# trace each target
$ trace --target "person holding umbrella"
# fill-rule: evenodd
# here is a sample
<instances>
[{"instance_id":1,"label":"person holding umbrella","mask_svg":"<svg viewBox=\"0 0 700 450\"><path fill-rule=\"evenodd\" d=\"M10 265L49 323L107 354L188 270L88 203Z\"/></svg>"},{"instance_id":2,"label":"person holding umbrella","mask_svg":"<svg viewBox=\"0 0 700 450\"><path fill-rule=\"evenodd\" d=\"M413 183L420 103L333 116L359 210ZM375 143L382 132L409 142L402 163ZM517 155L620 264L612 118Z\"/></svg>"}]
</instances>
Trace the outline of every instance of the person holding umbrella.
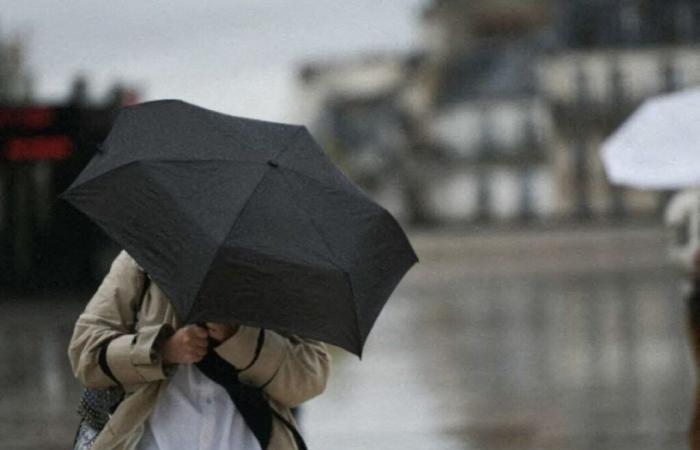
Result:
<instances>
[{"instance_id":1,"label":"person holding umbrella","mask_svg":"<svg viewBox=\"0 0 700 450\"><path fill-rule=\"evenodd\" d=\"M673 195L670 200L664 214L665 223L670 231L669 254L670 258L684 276L682 287L683 295L686 299L687 324L688 336L693 359L696 377L700 377L700 190L690 188L681 190ZM696 381L695 392L689 429L690 448L695 450L700 448L700 386Z\"/></svg>"},{"instance_id":2,"label":"person holding umbrella","mask_svg":"<svg viewBox=\"0 0 700 450\"><path fill-rule=\"evenodd\" d=\"M687 321L690 344L692 350L695 369L696 373L696 377L700 377L700 251L697 251L693 258L693 272L691 275L691 286L690 291L687 296L687 304L688 316ZM689 429L690 448L694 450L700 448L700 386L696 380L695 393L695 397L693 402L692 413Z\"/></svg>"},{"instance_id":3,"label":"person holding umbrella","mask_svg":"<svg viewBox=\"0 0 700 450\"><path fill-rule=\"evenodd\" d=\"M601 155L608 178L612 184L638 189L670 192L678 190L666 208L666 222L674 228L675 241L671 243L671 258L688 274L687 314L688 336L696 373L696 378L700 378L700 257L698 235L700 219L697 189L700 185L700 129L697 125L700 118L700 89L695 87L662 95L648 99L610 136L605 140L601 148ZM693 450L700 450L700 388L696 386L689 429L689 447Z\"/></svg>"},{"instance_id":4,"label":"person holding umbrella","mask_svg":"<svg viewBox=\"0 0 700 450\"><path fill-rule=\"evenodd\" d=\"M122 251L114 261L108 274L77 320L69 346L69 356L74 373L85 387L102 388L119 384L128 393L92 444L91 448L154 450L183 449L280 450L305 448L290 409L323 392L329 375L330 358L324 343L254 327L210 322L205 325L184 325L179 322L172 306L157 284L150 282L144 272L127 252Z\"/></svg>"},{"instance_id":5,"label":"person holding umbrella","mask_svg":"<svg viewBox=\"0 0 700 450\"><path fill-rule=\"evenodd\" d=\"M331 363L324 343L333 344L359 356L378 315L401 278L418 259L396 219L349 180L329 159L304 126L268 122L225 115L177 100L162 100L124 107L99 151L62 197L93 220L124 249L77 322L68 352L76 376L88 387L123 385L126 394L95 439L94 448L150 450L176 448L281 450L306 448L288 409L323 392Z\"/></svg>"}]
</instances>

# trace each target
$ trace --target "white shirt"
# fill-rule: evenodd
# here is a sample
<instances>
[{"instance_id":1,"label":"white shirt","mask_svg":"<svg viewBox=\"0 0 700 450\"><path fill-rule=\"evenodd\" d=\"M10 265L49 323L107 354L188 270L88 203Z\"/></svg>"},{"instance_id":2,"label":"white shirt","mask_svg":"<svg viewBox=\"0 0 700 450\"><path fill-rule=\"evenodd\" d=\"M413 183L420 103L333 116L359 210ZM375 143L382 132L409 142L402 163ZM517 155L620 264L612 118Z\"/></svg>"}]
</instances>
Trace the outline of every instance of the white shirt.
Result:
<instances>
[{"instance_id":1,"label":"white shirt","mask_svg":"<svg viewBox=\"0 0 700 450\"><path fill-rule=\"evenodd\" d=\"M179 366L157 402L154 411L146 423L144 433L137 447L138 450L261 450L259 443L224 388L207 377L193 363Z\"/></svg>"}]
</instances>

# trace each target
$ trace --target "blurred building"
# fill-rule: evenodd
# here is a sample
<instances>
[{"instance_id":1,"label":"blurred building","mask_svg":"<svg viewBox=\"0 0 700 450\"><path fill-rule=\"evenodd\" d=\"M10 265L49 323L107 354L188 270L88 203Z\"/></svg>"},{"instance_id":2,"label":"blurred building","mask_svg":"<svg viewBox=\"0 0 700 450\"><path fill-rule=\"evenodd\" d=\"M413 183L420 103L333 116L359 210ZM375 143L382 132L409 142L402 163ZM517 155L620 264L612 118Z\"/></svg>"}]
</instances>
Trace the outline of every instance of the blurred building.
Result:
<instances>
[{"instance_id":1,"label":"blurred building","mask_svg":"<svg viewBox=\"0 0 700 450\"><path fill-rule=\"evenodd\" d=\"M0 34L0 104L6 104L11 105L30 102L32 95L32 76L26 64L24 41L19 34L9 37ZM11 169L1 160L5 159L0 154L0 254L3 258L0 262L0 269L7 272L6 262L9 244L6 237L10 232L11 222L16 222L11 205L13 201L14 191L10 185ZM20 236L21 239L26 239L25 236Z\"/></svg>"},{"instance_id":2,"label":"blurred building","mask_svg":"<svg viewBox=\"0 0 700 450\"><path fill-rule=\"evenodd\" d=\"M424 11L421 22L425 55L418 74L404 94L404 103L410 119L414 161L423 175L414 181L425 198L420 204L427 207L415 217L430 222L530 219L549 216L553 210L552 175L545 150L550 122L547 106L538 95L534 64L538 54L548 45L548 35L542 32L552 20L551 1L478 1L443 0L434 2Z\"/></svg>"},{"instance_id":3,"label":"blurred building","mask_svg":"<svg viewBox=\"0 0 700 450\"><path fill-rule=\"evenodd\" d=\"M550 21L549 1L437 1L424 11L421 31L425 39L421 55L400 55L357 59L343 62L306 64L300 72L302 103L307 105L306 120L332 155L345 166L350 175L393 210L403 212L407 219L421 223L528 218L546 216L553 210L552 178L543 148L549 128L548 110L538 95L533 59L547 39L533 32Z\"/></svg>"},{"instance_id":4,"label":"blurred building","mask_svg":"<svg viewBox=\"0 0 700 450\"><path fill-rule=\"evenodd\" d=\"M26 65L25 54L24 41L20 35L16 35L8 38L0 35L0 101L7 103L15 102L16 103L29 101L32 95L32 77Z\"/></svg>"},{"instance_id":5,"label":"blurred building","mask_svg":"<svg viewBox=\"0 0 700 450\"><path fill-rule=\"evenodd\" d=\"M399 96L406 83L407 75L412 71L413 57L404 55L370 55L353 59L308 63L301 68L299 96L302 107L302 120L310 125L311 131L324 148L349 176L375 195L381 203L398 215L403 214L406 192L400 187L404 178L402 162L407 160L405 153L408 143L404 131L403 115L399 101Z\"/></svg>"},{"instance_id":6,"label":"blurred building","mask_svg":"<svg viewBox=\"0 0 700 450\"><path fill-rule=\"evenodd\" d=\"M18 287L79 283L104 272L104 267L98 267L105 249L109 250L109 243L88 220L57 199L57 195L67 187L93 155L96 143L103 140L119 107L136 100L136 91L115 85L104 99L95 99L89 92L87 80L77 76L68 97L58 102L38 102L33 98L31 76L24 63L23 41L18 38L0 44L0 284L12 284Z\"/></svg>"},{"instance_id":7,"label":"blurred building","mask_svg":"<svg viewBox=\"0 0 700 450\"><path fill-rule=\"evenodd\" d=\"M302 103L308 106L305 120L311 123L332 155L346 164L351 175L374 194L389 190L407 219L419 223L466 223L482 221L592 220L657 215L667 195L614 188L607 182L599 156L599 144L648 96L700 84L700 1L680 0L433 0L423 11L419 29L424 41L419 55L395 55L307 65L301 70Z\"/></svg>"},{"instance_id":8,"label":"blurred building","mask_svg":"<svg viewBox=\"0 0 700 450\"><path fill-rule=\"evenodd\" d=\"M600 143L647 97L700 84L700 2L693 0L658 0L610 1L572 0L563 3L558 22L558 46L541 57L537 72L542 97L548 104L554 119L554 132L550 150L556 175L557 209L561 215L585 218L623 217L655 214L663 206L666 196L661 194L614 188L607 181L598 155Z\"/></svg>"}]
</instances>

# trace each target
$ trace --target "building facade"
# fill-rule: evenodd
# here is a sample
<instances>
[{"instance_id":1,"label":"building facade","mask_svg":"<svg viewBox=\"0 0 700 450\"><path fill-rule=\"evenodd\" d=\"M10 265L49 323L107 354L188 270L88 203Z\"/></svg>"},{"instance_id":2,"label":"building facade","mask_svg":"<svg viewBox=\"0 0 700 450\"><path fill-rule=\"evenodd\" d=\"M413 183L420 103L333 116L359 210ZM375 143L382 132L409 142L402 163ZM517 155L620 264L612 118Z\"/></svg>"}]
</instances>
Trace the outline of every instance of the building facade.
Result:
<instances>
[{"instance_id":1,"label":"building facade","mask_svg":"<svg viewBox=\"0 0 700 450\"><path fill-rule=\"evenodd\" d=\"M431 3L423 13L421 23L425 54L420 69L403 93L412 136L411 141L414 164L423 168L415 181L424 200L415 203L424 207L412 217L419 222L459 222L533 220L550 216L554 207L552 177L545 150L551 127L547 106L538 95L534 61L547 43L548 37L541 32L553 18L549 1L474 1L444 0Z\"/></svg>"},{"instance_id":2,"label":"building facade","mask_svg":"<svg viewBox=\"0 0 700 450\"><path fill-rule=\"evenodd\" d=\"M346 174L374 196L381 203L399 217L406 214L405 198L411 190L405 189L406 150L409 146L404 128L403 112L399 100L401 92L414 63L412 55L371 55L351 59L316 62L303 65L300 71L298 92L300 109L300 120L309 125L312 134Z\"/></svg>"},{"instance_id":3,"label":"building facade","mask_svg":"<svg viewBox=\"0 0 700 450\"><path fill-rule=\"evenodd\" d=\"M372 193L392 191L394 202L410 222L421 223L455 223L636 218L658 214L668 197L667 193L649 193L614 187L608 184L599 155L600 143L648 97L700 84L700 1L683 0L434 0L424 10L419 21L423 43L419 54L339 62L333 65L311 64L301 71L302 91L311 112L303 120L311 122L329 150L347 165L349 173Z\"/></svg>"},{"instance_id":4,"label":"building facade","mask_svg":"<svg viewBox=\"0 0 700 450\"><path fill-rule=\"evenodd\" d=\"M700 23L700 4L695 1L678 0L666 1L589 1L563 2L558 27L559 41L557 47L540 56L537 69L540 94L550 108L554 131L550 145L551 163L556 175L557 209L560 215L581 218L618 218L656 215L665 205L668 193L644 192L611 186L607 181L599 155L600 143L608 136L647 98L700 84L700 34L697 27Z\"/></svg>"}]
</instances>

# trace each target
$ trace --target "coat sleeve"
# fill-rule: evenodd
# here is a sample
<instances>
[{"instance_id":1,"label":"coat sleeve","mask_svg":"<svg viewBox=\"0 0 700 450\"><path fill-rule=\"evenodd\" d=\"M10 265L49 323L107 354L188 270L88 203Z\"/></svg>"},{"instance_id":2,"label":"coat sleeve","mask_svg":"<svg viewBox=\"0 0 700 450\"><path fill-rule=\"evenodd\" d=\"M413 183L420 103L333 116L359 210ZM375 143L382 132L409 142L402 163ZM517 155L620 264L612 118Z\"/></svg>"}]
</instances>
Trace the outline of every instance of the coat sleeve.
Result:
<instances>
[{"instance_id":1,"label":"coat sleeve","mask_svg":"<svg viewBox=\"0 0 700 450\"><path fill-rule=\"evenodd\" d=\"M155 350L158 341L171 332L172 328L167 325L152 325L141 327L137 332L133 333L136 309L140 303L145 281L144 274L137 263L123 250L112 263L110 270L76 322L69 345L68 354L73 373L84 386L92 388L101 388L118 384L137 384L162 379L166 377L159 355Z\"/></svg>"},{"instance_id":2,"label":"coat sleeve","mask_svg":"<svg viewBox=\"0 0 700 450\"><path fill-rule=\"evenodd\" d=\"M241 382L263 388L266 395L286 407L294 407L318 395L324 391L329 376L331 359L325 344L319 341L299 338L295 336L287 337L270 330L246 326L241 326L238 332L214 349L221 357L240 370L239 378Z\"/></svg>"}]
</instances>

